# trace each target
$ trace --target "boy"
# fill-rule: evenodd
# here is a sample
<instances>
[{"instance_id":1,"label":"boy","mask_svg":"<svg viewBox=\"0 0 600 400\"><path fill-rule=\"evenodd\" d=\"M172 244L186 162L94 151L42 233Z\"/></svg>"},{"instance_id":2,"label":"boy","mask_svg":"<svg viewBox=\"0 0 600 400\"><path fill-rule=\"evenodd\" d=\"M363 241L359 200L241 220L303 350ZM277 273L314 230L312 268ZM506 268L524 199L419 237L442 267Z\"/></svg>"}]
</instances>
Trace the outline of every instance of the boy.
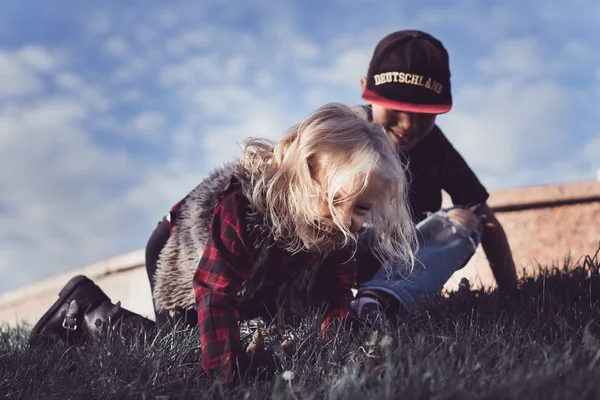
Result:
<instances>
[{"instance_id":1,"label":"boy","mask_svg":"<svg viewBox=\"0 0 600 400\"><path fill-rule=\"evenodd\" d=\"M357 255L359 272L359 297L353 304L360 317L381 309L381 301L396 299L405 310L415 310L420 299L431 297L438 293L455 271L463 267L473 255L477 246L481 242L500 290L511 291L516 287L517 276L509 245L503 228L486 202L489 194L462 157L454 148L436 124L436 116L451 111L452 102L449 61L448 53L441 42L429 34L418 30L404 30L387 35L376 47L366 77L361 78L362 94L373 121L383 126L403 159L408 162L408 172L411 183L409 199L414 221L420 232L419 249L417 258L421 265L416 267L407 279L406 275L385 276L382 268L373 275L373 270L380 266L364 252ZM455 207L445 211L441 210L443 189L449 194Z\"/></svg>"}]
</instances>

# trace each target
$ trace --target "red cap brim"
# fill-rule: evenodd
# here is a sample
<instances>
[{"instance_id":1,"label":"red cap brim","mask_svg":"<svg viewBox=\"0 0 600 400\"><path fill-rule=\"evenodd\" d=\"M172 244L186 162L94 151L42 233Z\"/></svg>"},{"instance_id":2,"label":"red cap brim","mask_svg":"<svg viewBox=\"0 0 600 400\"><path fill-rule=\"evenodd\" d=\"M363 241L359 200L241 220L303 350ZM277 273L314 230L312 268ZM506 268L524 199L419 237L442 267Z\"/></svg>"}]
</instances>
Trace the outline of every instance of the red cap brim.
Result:
<instances>
[{"instance_id":1,"label":"red cap brim","mask_svg":"<svg viewBox=\"0 0 600 400\"><path fill-rule=\"evenodd\" d=\"M447 113L452 108L452 104L446 104L432 105L408 103L398 101L385 98L365 88L362 93L362 97L365 102L386 108L401 111L416 113L439 114Z\"/></svg>"}]
</instances>

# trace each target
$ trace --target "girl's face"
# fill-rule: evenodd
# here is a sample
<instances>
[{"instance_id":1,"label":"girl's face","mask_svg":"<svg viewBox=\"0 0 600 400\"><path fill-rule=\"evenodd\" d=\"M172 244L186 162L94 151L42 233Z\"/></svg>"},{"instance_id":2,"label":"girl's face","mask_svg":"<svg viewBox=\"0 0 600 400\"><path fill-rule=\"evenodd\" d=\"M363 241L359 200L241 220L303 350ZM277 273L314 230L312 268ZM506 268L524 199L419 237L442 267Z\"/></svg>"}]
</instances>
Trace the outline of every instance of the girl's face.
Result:
<instances>
[{"instance_id":1,"label":"girl's face","mask_svg":"<svg viewBox=\"0 0 600 400\"><path fill-rule=\"evenodd\" d=\"M350 183L343 186L334 196L334 208L348 228L350 232L355 233L363 226L371 210L375 205L383 192L385 185L384 181L375 173L370 179L368 185L362 193L352 198L344 198L351 189ZM327 201L328 192L319 200L319 213L325 221L324 229L333 235L339 234L339 230L334 223Z\"/></svg>"}]
</instances>

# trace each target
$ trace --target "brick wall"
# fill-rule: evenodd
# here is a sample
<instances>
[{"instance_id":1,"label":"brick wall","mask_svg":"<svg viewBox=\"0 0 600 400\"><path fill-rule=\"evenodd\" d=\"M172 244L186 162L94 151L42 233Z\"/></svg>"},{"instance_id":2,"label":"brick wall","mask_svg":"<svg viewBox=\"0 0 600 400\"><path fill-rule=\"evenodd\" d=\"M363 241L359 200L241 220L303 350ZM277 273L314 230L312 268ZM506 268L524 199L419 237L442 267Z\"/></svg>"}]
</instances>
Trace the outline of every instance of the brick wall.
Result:
<instances>
[{"instance_id":1,"label":"brick wall","mask_svg":"<svg viewBox=\"0 0 600 400\"><path fill-rule=\"evenodd\" d=\"M535 272L539 264L543 266L563 265L565 258L570 255L572 260L576 261L582 256L595 254L600 244L600 182L593 181L515 189L492 193L488 203L494 210L506 233L513 253L513 257L519 269L525 268L527 272ZM477 286L492 286L494 282L489 265L480 246L476 254L468 265L462 270L456 273L446 286L447 290L455 288L462 277L467 277L474 281ZM444 204L449 205L447 197Z\"/></svg>"}]
</instances>

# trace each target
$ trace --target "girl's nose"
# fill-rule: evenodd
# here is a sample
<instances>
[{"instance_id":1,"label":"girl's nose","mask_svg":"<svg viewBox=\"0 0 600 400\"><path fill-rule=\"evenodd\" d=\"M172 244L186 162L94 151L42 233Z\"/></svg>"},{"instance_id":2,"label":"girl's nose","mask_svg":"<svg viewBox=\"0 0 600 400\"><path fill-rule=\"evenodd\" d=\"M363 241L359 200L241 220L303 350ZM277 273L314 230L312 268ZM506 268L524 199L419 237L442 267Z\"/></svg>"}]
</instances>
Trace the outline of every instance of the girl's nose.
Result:
<instances>
[{"instance_id":1,"label":"girl's nose","mask_svg":"<svg viewBox=\"0 0 600 400\"><path fill-rule=\"evenodd\" d=\"M344 223L348 229L350 229L352 225L352 214L351 210L343 210L340 215Z\"/></svg>"}]
</instances>

